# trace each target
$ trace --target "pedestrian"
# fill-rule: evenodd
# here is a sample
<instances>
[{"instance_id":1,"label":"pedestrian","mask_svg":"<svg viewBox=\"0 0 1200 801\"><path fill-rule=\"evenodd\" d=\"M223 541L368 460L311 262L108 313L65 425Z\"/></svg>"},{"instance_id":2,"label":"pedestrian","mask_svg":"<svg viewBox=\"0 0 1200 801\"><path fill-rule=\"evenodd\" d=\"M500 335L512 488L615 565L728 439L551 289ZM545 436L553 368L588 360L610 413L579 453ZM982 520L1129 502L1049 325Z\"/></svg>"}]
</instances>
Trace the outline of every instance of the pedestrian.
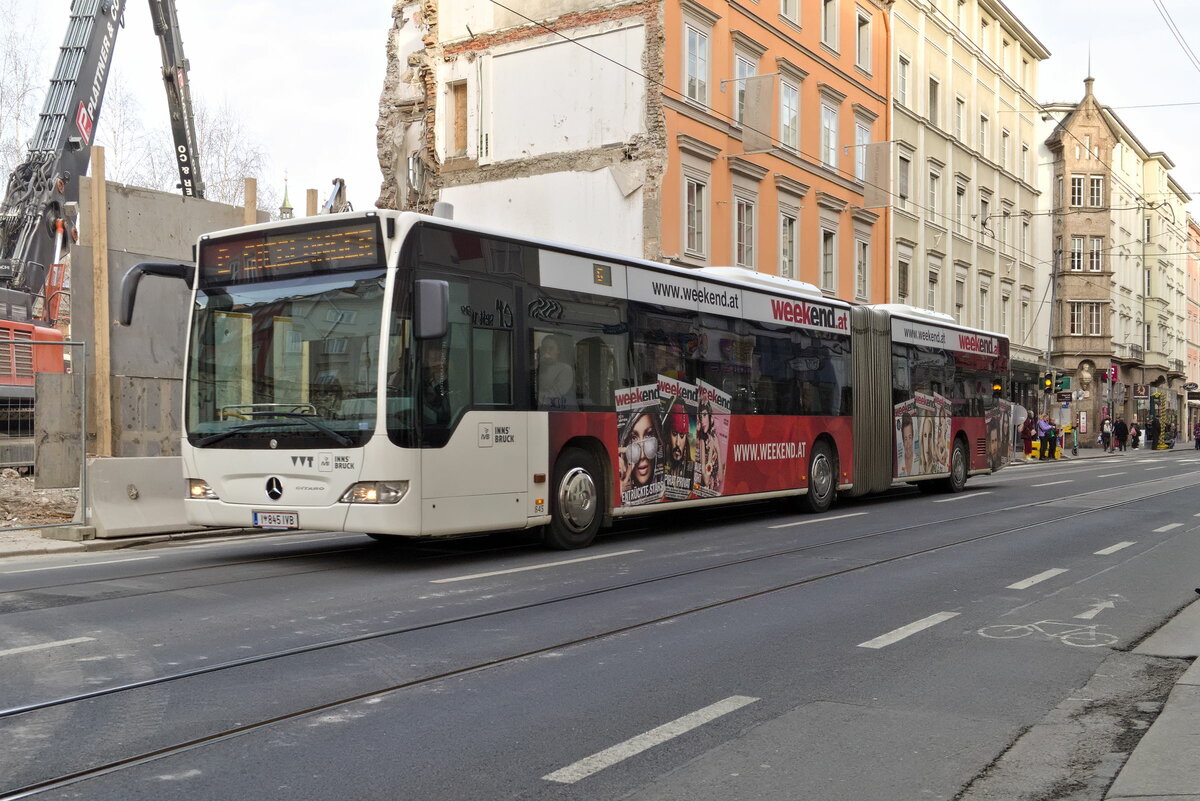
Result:
<instances>
[{"instance_id":1,"label":"pedestrian","mask_svg":"<svg viewBox=\"0 0 1200 801\"><path fill-rule=\"evenodd\" d=\"M1042 414L1037 424L1037 429L1040 442L1040 447L1039 460L1046 460L1053 457L1052 452L1054 437L1054 428L1048 419L1048 415Z\"/></svg>"},{"instance_id":2,"label":"pedestrian","mask_svg":"<svg viewBox=\"0 0 1200 801\"><path fill-rule=\"evenodd\" d=\"M1129 433L1129 429L1122 417L1118 417L1116 422L1113 426L1113 435L1115 442L1115 449L1123 453L1126 449L1126 445Z\"/></svg>"},{"instance_id":3,"label":"pedestrian","mask_svg":"<svg viewBox=\"0 0 1200 801\"><path fill-rule=\"evenodd\" d=\"M1137 449L1139 446L1141 432L1135 420L1130 426L1130 430L1129 430L1132 449Z\"/></svg>"},{"instance_id":4,"label":"pedestrian","mask_svg":"<svg viewBox=\"0 0 1200 801\"><path fill-rule=\"evenodd\" d=\"M1195 449L1200 451L1200 419L1194 424L1193 431L1193 437L1195 441Z\"/></svg>"},{"instance_id":5,"label":"pedestrian","mask_svg":"<svg viewBox=\"0 0 1200 801\"><path fill-rule=\"evenodd\" d=\"M1023 443L1024 452L1024 456L1027 460L1032 452L1032 441L1037 435L1037 426L1033 412L1028 412L1025 420L1022 425L1020 432L1020 436Z\"/></svg>"},{"instance_id":6,"label":"pedestrian","mask_svg":"<svg viewBox=\"0 0 1200 801\"><path fill-rule=\"evenodd\" d=\"M1160 424L1158 418L1152 418L1149 422L1146 429L1146 446L1152 450L1157 449L1160 431Z\"/></svg>"},{"instance_id":7,"label":"pedestrian","mask_svg":"<svg viewBox=\"0 0 1200 801\"><path fill-rule=\"evenodd\" d=\"M1103 419L1101 429L1101 445L1105 452L1109 452L1112 448L1113 426L1111 419L1107 417Z\"/></svg>"}]
</instances>

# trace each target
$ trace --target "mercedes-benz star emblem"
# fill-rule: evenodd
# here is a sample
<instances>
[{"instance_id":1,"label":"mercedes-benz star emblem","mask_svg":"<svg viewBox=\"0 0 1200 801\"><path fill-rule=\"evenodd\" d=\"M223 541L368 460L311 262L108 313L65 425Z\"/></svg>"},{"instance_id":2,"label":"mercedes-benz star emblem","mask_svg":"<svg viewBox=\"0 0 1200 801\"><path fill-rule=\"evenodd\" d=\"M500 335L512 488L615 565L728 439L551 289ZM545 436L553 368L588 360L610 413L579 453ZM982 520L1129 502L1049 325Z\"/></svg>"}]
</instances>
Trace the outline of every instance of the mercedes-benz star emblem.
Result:
<instances>
[{"instance_id":1,"label":"mercedes-benz star emblem","mask_svg":"<svg viewBox=\"0 0 1200 801\"><path fill-rule=\"evenodd\" d=\"M272 500L277 500L283 495L283 489L281 480L276 477L271 477L266 484L266 495Z\"/></svg>"}]
</instances>

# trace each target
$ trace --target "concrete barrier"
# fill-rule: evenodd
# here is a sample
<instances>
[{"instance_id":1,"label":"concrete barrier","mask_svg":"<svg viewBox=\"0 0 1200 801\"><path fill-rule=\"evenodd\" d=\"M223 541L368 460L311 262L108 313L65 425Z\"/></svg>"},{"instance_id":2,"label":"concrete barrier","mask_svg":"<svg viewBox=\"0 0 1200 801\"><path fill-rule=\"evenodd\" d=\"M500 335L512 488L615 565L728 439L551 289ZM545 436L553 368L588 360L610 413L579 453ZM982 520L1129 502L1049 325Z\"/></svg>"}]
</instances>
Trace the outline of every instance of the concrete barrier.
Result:
<instances>
[{"instance_id":1,"label":"concrete barrier","mask_svg":"<svg viewBox=\"0 0 1200 801\"><path fill-rule=\"evenodd\" d=\"M95 529L96 538L112 538L157 533L195 531L204 528L187 524L184 508L184 483L181 457L121 457L88 459L86 469L86 525Z\"/></svg>"}]
</instances>

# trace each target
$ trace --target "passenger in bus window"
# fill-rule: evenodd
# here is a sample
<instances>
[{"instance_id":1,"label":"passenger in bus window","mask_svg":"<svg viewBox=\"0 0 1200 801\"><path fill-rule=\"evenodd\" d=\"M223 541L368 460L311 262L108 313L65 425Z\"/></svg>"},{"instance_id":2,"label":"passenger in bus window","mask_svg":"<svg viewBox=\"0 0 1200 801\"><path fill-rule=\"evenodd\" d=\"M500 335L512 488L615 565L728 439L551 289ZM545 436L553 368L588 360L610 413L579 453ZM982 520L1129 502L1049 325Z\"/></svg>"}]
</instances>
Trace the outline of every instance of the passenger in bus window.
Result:
<instances>
[{"instance_id":1,"label":"passenger in bus window","mask_svg":"<svg viewBox=\"0 0 1200 801\"><path fill-rule=\"evenodd\" d=\"M575 378L574 369L564 359L563 348L557 335L547 333L538 346L538 371L537 378L538 408L543 410L554 409L577 409L575 394Z\"/></svg>"},{"instance_id":2,"label":"passenger in bus window","mask_svg":"<svg viewBox=\"0 0 1200 801\"><path fill-rule=\"evenodd\" d=\"M421 388L422 420L426 423L438 425L448 425L450 421L450 408L446 367L446 354L439 346L425 347L424 353Z\"/></svg>"}]
</instances>

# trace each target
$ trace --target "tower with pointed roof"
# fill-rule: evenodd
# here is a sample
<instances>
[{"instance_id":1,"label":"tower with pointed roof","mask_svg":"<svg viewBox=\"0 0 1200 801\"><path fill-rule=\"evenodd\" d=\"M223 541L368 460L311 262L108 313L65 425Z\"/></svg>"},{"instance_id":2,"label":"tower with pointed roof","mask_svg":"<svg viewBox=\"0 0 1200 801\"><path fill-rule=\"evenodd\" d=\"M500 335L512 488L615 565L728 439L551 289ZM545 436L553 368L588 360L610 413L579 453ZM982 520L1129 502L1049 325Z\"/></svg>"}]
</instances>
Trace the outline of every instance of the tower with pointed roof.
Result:
<instances>
[{"instance_id":1,"label":"tower with pointed roof","mask_svg":"<svg viewBox=\"0 0 1200 801\"><path fill-rule=\"evenodd\" d=\"M288 183L288 179L285 174L284 183L284 190L282 203L279 209L279 219L292 219L294 216L294 210L289 200L287 187Z\"/></svg>"}]
</instances>

